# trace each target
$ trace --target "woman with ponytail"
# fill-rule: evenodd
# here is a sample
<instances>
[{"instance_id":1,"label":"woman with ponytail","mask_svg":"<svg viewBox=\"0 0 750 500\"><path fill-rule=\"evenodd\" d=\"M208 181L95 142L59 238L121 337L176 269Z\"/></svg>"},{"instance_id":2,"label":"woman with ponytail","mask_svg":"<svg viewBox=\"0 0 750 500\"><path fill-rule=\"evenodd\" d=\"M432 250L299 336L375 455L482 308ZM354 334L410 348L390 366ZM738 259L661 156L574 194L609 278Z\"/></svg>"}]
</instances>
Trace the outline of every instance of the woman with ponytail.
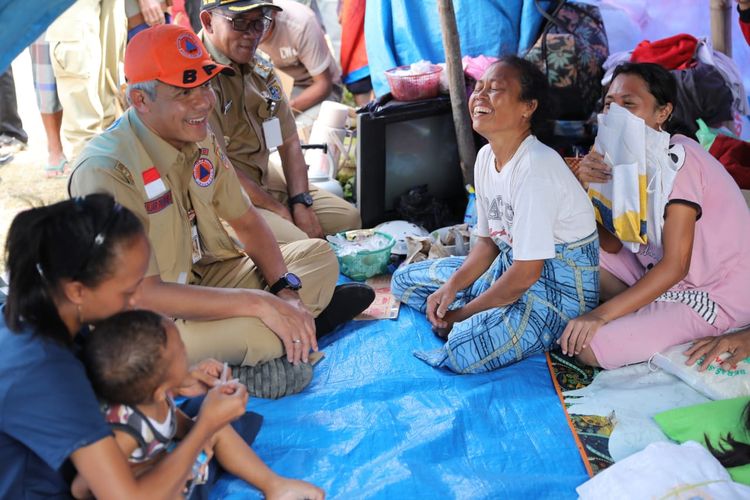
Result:
<instances>
[{"instance_id":1,"label":"woman with ponytail","mask_svg":"<svg viewBox=\"0 0 750 500\"><path fill-rule=\"evenodd\" d=\"M0 311L0 498L68 497L74 468L86 479L96 498L175 498L180 494L196 458L215 432L244 413L247 396L245 389L236 385L217 386L208 392L192 429L176 449L143 475L135 478L102 416L84 368L76 356L79 334L89 324L134 306L140 285L147 268L150 252L148 241L137 218L106 195L92 195L22 212L12 223L7 240L6 253L10 282L7 302Z\"/></svg>"}]
</instances>

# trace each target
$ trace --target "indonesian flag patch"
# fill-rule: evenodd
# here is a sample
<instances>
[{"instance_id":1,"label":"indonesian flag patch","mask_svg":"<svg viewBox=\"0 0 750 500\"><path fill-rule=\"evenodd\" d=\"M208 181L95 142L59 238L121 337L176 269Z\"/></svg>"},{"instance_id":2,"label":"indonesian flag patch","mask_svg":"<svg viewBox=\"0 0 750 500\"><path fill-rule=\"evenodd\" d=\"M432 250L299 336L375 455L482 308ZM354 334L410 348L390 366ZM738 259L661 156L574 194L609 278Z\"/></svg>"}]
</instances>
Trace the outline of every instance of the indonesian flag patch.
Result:
<instances>
[{"instance_id":1,"label":"indonesian flag patch","mask_svg":"<svg viewBox=\"0 0 750 500\"><path fill-rule=\"evenodd\" d=\"M162 180L156 167L153 166L142 172L142 175L145 189L148 199L153 199L167 191L166 187Z\"/></svg>"}]
</instances>

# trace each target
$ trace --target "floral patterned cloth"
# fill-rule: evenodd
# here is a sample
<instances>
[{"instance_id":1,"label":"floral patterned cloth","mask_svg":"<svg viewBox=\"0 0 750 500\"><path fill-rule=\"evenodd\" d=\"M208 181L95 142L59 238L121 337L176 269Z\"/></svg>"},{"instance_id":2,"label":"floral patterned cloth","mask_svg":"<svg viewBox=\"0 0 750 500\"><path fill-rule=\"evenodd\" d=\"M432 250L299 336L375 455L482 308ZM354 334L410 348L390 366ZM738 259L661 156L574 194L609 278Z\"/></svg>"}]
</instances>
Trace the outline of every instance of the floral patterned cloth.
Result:
<instances>
[{"instance_id":1,"label":"floral patterned cloth","mask_svg":"<svg viewBox=\"0 0 750 500\"><path fill-rule=\"evenodd\" d=\"M614 426L612 419L605 417L567 414L567 407L566 412L572 429L575 433L580 444L579 450L590 474L593 475L615 463L608 451L608 441ZM558 394L564 391L579 389L588 386L593 380L600 369L578 364L574 359L564 356L558 352L549 352L548 357L548 364Z\"/></svg>"}]
</instances>

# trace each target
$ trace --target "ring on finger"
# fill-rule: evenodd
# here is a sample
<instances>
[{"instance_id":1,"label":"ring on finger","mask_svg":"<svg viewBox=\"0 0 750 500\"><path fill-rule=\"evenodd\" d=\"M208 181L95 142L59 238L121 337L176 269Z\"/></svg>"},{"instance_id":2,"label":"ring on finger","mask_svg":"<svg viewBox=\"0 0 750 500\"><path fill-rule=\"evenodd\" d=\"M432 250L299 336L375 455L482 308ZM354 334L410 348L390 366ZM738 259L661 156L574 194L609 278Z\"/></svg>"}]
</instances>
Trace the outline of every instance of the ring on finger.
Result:
<instances>
[{"instance_id":1,"label":"ring on finger","mask_svg":"<svg viewBox=\"0 0 750 500\"><path fill-rule=\"evenodd\" d=\"M293 338L292 343L296 344L300 344L302 342L301 339L294 339Z\"/></svg>"}]
</instances>

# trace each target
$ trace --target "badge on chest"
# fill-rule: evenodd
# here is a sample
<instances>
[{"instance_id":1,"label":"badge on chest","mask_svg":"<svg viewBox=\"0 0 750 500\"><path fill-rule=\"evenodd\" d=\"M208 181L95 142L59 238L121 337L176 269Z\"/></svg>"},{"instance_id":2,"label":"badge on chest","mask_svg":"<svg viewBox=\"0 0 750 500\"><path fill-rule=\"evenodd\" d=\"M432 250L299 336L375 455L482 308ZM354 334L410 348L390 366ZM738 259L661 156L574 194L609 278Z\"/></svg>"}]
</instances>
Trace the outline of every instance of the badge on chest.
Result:
<instances>
[{"instance_id":1,"label":"badge on chest","mask_svg":"<svg viewBox=\"0 0 750 500\"><path fill-rule=\"evenodd\" d=\"M211 160L205 157L201 157L194 163L193 170L193 177L195 181L199 186L204 187L211 185L215 178L215 168Z\"/></svg>"}]
</instances>

